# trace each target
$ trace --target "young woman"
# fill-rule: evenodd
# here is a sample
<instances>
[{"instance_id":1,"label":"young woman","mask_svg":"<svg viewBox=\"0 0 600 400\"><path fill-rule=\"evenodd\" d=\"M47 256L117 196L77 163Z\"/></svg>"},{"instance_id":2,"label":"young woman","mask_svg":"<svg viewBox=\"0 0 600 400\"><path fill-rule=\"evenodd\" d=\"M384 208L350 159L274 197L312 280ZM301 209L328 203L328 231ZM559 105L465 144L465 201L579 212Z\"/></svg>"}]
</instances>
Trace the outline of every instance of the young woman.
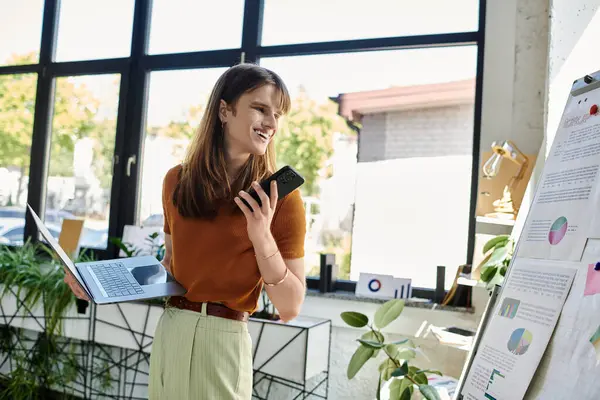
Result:
<instances>
[{"instance_id":1,"label":"young woman","mask_svg":"<svg viewBox=\"0 0 600 400\"><path fill-rule=\"evenodd\" d=\"M197 400L250 399L252 394L252 344L247 328L247 317L257 309L259 296L264 285L282 320L287 321L297 316L305 296L304 245L306 227L304 206L298 190L277 201L277 187L273 182L270 199L257 183L276 171L273 138L277 131L279 120L290 109L290 98L286 87L280 77L270 70L251 64L241 64L228 69L218 80L209 98L207 107L199 128L191 142L184 162L168 171L163 183L164 228L166 253L162 263L187 290L185 297L170 298L157 327L151 352L149 399L192 399ZM261 207L247 192L252 186L261 197ZM242 198L251 206L243 205Z\"/></svg>"}]
</instances>

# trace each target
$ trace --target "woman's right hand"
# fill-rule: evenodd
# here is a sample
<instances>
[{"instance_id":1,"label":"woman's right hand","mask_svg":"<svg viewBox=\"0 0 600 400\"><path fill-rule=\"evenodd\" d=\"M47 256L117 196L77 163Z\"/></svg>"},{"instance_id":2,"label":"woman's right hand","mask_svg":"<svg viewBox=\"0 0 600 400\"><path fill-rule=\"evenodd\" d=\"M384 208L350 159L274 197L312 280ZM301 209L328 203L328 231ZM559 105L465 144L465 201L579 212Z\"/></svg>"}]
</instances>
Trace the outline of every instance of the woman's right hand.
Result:
<instances>
[{"instance_id":1,"label":"woman's right hand","mask_svg":"<svg viewBox=\"0 0 600 400\"><path fill-rule=\"evenodd\" d=\"M64 281L69 287L76 297L83 300L90 301L90 299L86 293L81 287L77 281L73 276L71 272L64 268L65 276Z\"/></svg>"}]
</instances>

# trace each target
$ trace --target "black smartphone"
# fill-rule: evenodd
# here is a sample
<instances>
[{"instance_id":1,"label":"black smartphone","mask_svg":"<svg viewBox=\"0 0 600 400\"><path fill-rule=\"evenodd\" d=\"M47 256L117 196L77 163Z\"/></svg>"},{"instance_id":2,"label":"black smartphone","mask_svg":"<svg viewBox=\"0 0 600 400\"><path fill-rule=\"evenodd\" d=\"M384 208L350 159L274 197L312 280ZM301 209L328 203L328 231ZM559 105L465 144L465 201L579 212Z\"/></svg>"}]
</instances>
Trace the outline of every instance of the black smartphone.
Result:
<instances>
[{"instance_id":1,"label":"black smartphone","mask_svg":"<svg viewBox=\"0 0 600 400\"><path fill-rule=\"evenodd\" d=\"M305 181L303 177L289 165L283 167L266 179L259 184L270 198L271 183L274 179L277 183L278 195L278 199L281 199L302 185ZM248 192L257 202L261 207L262 203L257 192L252 187ZM251 209L248 203L244 199L240 197L243 203Z\"/></svg>"}]
</instances>

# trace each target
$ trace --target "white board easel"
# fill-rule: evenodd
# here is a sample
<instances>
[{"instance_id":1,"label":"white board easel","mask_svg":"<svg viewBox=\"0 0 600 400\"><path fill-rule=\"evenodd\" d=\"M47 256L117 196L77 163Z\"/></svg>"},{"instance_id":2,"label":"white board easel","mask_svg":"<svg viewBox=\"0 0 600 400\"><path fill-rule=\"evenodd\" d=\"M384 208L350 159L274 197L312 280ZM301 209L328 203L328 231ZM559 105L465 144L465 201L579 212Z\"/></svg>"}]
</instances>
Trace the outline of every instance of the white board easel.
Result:
<instances>
[{"instance_id":1,"label":"white board easel","mask_svg":"<svg viewBox=\"0 0 600 400\"><path fill-rule=\"evenodd\" d=\"M589 341L600 326L600 271L594 271L593 265L600 260L600 190L599 186L600 162L600 112L592 113L594 105L600 106L600 70L574 81L563 114L560 126L547 159L531 206L526 216L525 224L518 241L502 287L495 290L486 309L458 385L455 400L478 399L515 400L522 399L600 399L600 342L595 345ZM562 300L561 307L547 339L523 329L528 335L522 335L518 346L501 342L494 351L507 354L498 356L519 363L527 362L527 357L535 355L534 351L527 352L530 345L538 339L540 343L547 341L539 362L535 364L532 378L526 382L527 391L522 396L504 390L499 398L488 394L473 396L474 379L473 368L494 361L483 356L482 343L490 343L490 338L498 334L497 329L503 317L514 318L519 311L503 296L524 264L539 271L561 267L572 271L574 278ZM477 382L489 386L494 377L492 373L488 382ZM500 371L495 379L507 379ZM527 321L523 319L519 323L526 327ZM494 329L487 329L495 322Z\"/></svg>"}]
</instances>

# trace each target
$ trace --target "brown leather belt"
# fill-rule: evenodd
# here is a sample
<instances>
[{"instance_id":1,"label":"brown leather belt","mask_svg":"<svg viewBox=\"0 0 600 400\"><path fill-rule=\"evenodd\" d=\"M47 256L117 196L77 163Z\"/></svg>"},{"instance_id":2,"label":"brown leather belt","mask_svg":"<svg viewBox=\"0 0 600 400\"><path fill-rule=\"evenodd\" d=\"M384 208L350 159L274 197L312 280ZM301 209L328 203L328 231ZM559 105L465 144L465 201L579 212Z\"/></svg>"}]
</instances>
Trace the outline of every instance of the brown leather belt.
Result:
<instances>
[{"instance_id":1,"label":"brown leather belt","mask_svg":"<svg viewBox=\"0 0 600 400\"><path fill-rule=\"evenodd\" d=\"M208 302L206 308L207 315L215 316L223 318L246 322L248 321L249 315L247 312L236 311L221 304ZM203 303L190 301L184 297L180 296L172 296L167 301L167 305L182 309L189 310L197 312L201 312Z\"/></svg>"}]
</instances>

